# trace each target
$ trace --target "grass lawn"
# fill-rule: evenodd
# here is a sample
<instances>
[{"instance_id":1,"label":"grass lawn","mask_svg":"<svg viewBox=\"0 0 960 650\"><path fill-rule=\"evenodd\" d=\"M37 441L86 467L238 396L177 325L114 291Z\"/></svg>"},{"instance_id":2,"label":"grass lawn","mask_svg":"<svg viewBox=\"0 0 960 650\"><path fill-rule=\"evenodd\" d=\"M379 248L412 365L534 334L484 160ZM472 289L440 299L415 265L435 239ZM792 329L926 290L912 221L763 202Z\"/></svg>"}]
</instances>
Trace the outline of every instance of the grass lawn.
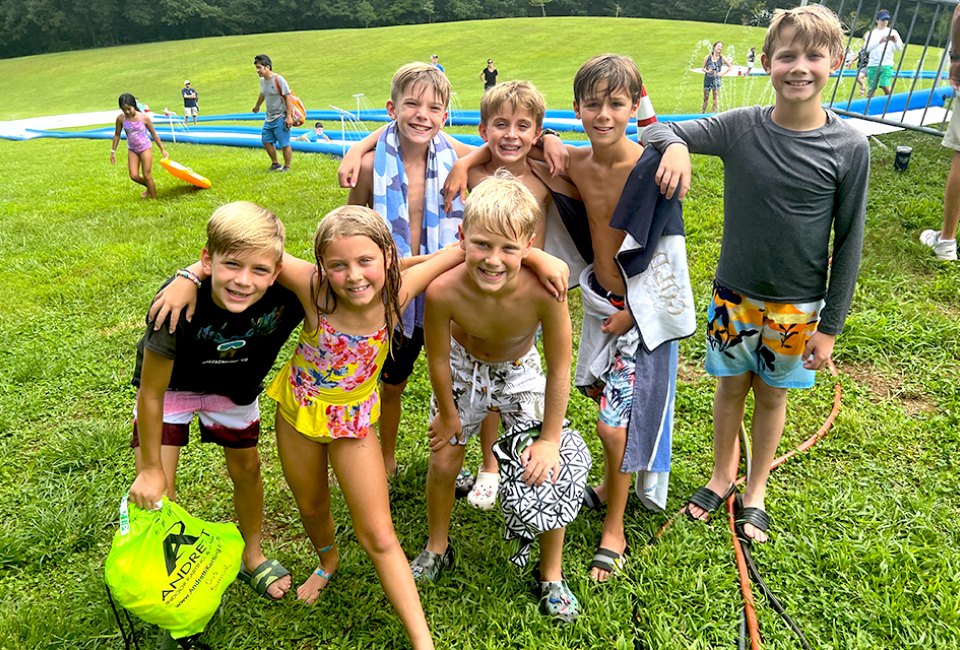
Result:
<instances>
[{"instance_id":1,"label":"grass lawn","mask_svg":"<svg viewBox=\"0 0 960 650\"><path fill-rule=\"evenodd\" d=\"M171 144L172 152L215 181L212 190L197 191L156 170L160 201L141 201L123 166L110 167L106 141L0 141L0 253L5 277L0 285L0 528L0 648L118 648L121 643L102 584L102 567L115 527L117 503L134 477L129 438L134 391L129 382L146 306L162 280L199 254L205 221L217 205L240 198L260 202L275 211L287 224L289 252L309 258L315 222L347 196L335 186L336 159L297 154L291 175L268 175L262 150ZM960 510L953 459L960 455L960 265L939 263L915 241L920 229L938 226L949 154L930 136L891 134L873 145L873 169L861 282L835 356L841 375L843 410L826 439L772 475L767 505L773 519L773 542L755 552L761 570L815 648L960 648ZM677 83L698 40L722 38L741 47L760 42L760 32L742 27L612 19L528 19L338 32L248 36L108 49L1 61L0 71L19 91L0 111L3 118L111 108L121 91L132 90L154 105L177 106L179 82L192 79L207 113L243 110L256 98L252 54L267 50L312 107L350 103L353 91L381 103L397 64L438 51L465 103L479 98L479 69L493 55L504 79L530 76L554 106L570 104L570 81L579 62L597 51L584 40L638 56L655 98L679 93L687 111L699 109L699 87ZM498 513L481 513L460 502L454 511L452 537L460 557L457 569L420 593L439 648L727 648L736 644L740 600L728 530L722 521L700 526L679 518L655 547L645 544L669 516L648 513L632 498L626 515L632 554L624 574L605 587L589 583L585 568L599 535L601 517L585 511L568 529L564 568L585 612L578 624L562 629L543 620L529 591L529 576L509 566ZM209 626L205 641L215 648L403 648L406 639L350 526L342 498L333 496L342 560L338 573L316 607L262 601L241 583L230 587L221 613ZM696 336L683 342L670 513L709 476L713 382L703 374L703 318ZM430 385L421 359L405 407L399 458L404 466L392 505L397 533L411 557L425 541L426 414ZM689 256L699 314L705 310L719 246L722 211L722 164L697 157L693 189L685 205ZM265 401L263 442L268 556L280 558L299 583L316 565L276 458L272 409ZM218 450L192 444L180 462L179 501L195 515L216 521L233 518L228 477ZM829 414L834 381L823 375L812 390L792 393L783 450L805 440ZM594 480L602 474L593 406L574 393L568 415L594 451ZM800 648L764 599L757 597L760 623L768 648ZM910 169L899 175L891 169L896 144L914 146ZM372 36L398 47L381 59L358 47ZM138 623L142 643L152 645L153 629ZM660 112L674 112L667 99L657 104Z\"/></svg>"},{"instance_id":2,"label":"grass lawn","mask_svg":"<svg viewBox=\"0 0 960 650\"><path fill-rule=\"evenodd\" d=\"M465 109L477 109L483 86L479 75L488 58L494 58L500 80L529 79L543 92L549 108L572 108L572 78L582 62L601 51L631 55L638 62L654 106L659 113L700 113L703 76L688 69L700 66L713 41L724 40L726 54L742 65L751 46L761 49L764 29L743 26L624 18L563 18L509 19L348 30L263 34L114 47L1 60L0 77L9 80L17 98L0 106L0 120L116 108L118 94L129 91L158 111L165 106L182 113L181 82L188 78L199 94L201 112L206 115L249 111L259 92L253 62L254 55L266 51L309 109L325 109L332 105L347 109L356 108L355 94L362 93L368 106L380 109L388 98L392 74L401 64L415 60L427 61L433 52L438 53L453 87L453 102ZM721 102L725 107L773 102L766 78L726 77ZM921 49L911 46L904 69L913 67ZM848 97L852 81L844 79L837 99ZM937 54L931 51L924 68L936 70Z\"/></svg>"}]
</instances>

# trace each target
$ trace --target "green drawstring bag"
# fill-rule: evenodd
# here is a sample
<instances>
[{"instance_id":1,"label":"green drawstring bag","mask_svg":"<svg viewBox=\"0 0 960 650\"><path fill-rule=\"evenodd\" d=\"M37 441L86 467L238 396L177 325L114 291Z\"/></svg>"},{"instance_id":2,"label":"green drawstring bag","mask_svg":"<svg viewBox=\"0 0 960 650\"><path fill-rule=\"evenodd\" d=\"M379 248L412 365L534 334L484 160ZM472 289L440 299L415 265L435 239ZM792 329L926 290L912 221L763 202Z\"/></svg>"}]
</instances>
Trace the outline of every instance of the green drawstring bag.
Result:
<instances>
[{"instance_id":1,"label":"green drawstring bag","mask_svg":"<svg viewBox=\"0 0 960 650\"><path fill-rule=\"evenodd\" d=\"M105 564L105 581L116 602L145 621L168 631L175 640L200 633L219 608L223 593L238 575L244 543L239 530L231 523L210 523L191 516L177 503L162 498L159 509L146 511L129 502L125 495L120 505L120 526L114 537Z\"/></svg>"}]
</instances>

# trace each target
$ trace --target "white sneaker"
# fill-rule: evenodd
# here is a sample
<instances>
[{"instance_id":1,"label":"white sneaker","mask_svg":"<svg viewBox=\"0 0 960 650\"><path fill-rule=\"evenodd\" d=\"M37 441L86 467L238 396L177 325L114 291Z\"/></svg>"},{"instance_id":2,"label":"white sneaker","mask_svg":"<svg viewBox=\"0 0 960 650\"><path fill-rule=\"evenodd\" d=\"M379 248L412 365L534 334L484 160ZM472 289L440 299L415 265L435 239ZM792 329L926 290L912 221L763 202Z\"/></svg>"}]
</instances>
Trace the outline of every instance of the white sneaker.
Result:
<instances>
[{"instance_id":1,"label":"white sneaker","mask_svg":"<svg viewBox=\"0 0 960 650\"><path fill-rule=\"evenodd\" d=\"M943 261L955 261L958 259L957 250L957 244L956 240L946 241L940 241L939 232L935 230L925 230L920 234L919 241L924 245L932 249L936 258Z\"/></svg>"}]
</instances>

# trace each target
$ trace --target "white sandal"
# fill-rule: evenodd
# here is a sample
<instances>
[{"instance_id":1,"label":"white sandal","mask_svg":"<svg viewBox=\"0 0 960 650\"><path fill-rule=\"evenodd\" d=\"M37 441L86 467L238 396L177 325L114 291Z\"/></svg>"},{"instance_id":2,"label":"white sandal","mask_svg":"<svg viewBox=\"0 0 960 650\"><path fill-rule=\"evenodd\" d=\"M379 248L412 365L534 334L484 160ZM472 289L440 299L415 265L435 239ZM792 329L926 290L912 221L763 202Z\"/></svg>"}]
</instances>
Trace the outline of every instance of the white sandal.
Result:
<instances>
[{"instance_id":1,"label":"white sandal","mask_svg":"<svg viewBox=\"0 0 960 650\"><path fill-rule=\"evenodd\" d=\"M496 502L499 484L499 472L490 472L478 471L473 488L467 498L468 503L472 506L481 510L489 510L493 508Z\"/></svg>"}]
</instances>

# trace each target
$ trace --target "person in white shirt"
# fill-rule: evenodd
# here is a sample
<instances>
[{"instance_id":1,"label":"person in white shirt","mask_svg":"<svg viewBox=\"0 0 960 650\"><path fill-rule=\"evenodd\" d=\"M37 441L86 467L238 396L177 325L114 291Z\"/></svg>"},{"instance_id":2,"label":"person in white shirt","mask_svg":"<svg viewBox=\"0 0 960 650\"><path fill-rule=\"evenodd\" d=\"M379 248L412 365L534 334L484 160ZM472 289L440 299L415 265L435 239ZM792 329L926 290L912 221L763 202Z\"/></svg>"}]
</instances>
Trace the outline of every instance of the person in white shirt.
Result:
<instances>
[{"instance_id":1,"label":"person in white shirt","mask_svg":"<svg viewBox=\"0 0 960 650\"><path fill-rule=\"evenodd\" d=\"M900 35L896 30L889 27L891 15L887 9L881 9L878 13L876 19L876 27L864 34L865 50L870 54L867 67L868 97L872 97L878 88L885 94L890 94L893 74L894 53L903 49L903 41Z\"/></svg>"}]
</instances>

